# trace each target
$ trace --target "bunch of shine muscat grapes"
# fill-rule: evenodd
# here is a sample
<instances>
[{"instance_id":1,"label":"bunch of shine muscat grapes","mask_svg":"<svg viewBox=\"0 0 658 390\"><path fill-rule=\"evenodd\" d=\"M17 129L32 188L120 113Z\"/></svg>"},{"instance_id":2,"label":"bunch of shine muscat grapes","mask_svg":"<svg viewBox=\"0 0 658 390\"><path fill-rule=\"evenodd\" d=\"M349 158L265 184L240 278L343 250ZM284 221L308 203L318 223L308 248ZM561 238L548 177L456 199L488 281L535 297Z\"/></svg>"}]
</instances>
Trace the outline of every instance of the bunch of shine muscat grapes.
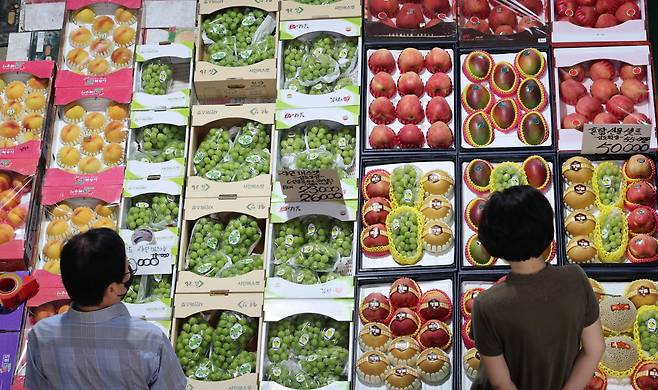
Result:
<instances>
[{"instance_id":1,"label":"bunch of shine muscat grapes","mask_svg":"<svg viewBox=\"0 0 658 390\"><path fill-rule=\"evenodd\" d=\"M126 294L123 298L122 302L133 304L138 302L138 299L142 276L136 276L133 280L131 285L130 285Z\"/></svg>"},{"instance_id":2,"label":"bunch of shine muscat grapes","mask_svg":"<svg viewBox=\"0 0 658 390\"><path fill-rule=\"evenodd\" d=\"M331 152L321 149L311 149L300 153L295 156L295 163L296 169L303 170L308 170L331 169L336 167L336 158Z\"/></svg>"},{"instance_id":3,"label":"bunch of shine muscat grapes","mask_svg":"<svg viewBox=\"0 0 658 390\"><path fill-rule=\"evenodd\" d=\"M304 132L296 129L286 129L282 134L280 141L280 147L281 155L284 156L294 155L307 149L306 145L305 136Z\"/></svg>"},{"instance_id":4,"label":"bunch of shine muscat grapes","mask_svg":"<svg viewBox=\"0 0 658 390\"><path fill-rule=\"evenodd\" d=\"M296 257L293 260L296 266L309 269L316 272L324 272L333 270L338 259L339 258L338 253L332 246L320 243L312 242L303 246Z\"/></svg>"},{"instance_id":5,"label":"bunch of shine muscat grapes","mask_svg":"<svg viewBox=\"0 0 658 390\"><path fill-rule=\"evenodd\" d=\"M244 11L242 20L235 31L236 37L236 46L239 50L244 49L250 46L254 43L253 41L254 35L261 24L263 23L266 16L266 12L262 10L254 8L245 8Z\"/></svg>"},{"instance_id":6,"label":"bunch of shine muscat grapes","mask_svg":"<svg viewBox=\"0 0 658 390\"><path fill-rule=\"evenodd\" d=\"M209 254L217 251L220 247L220 241L223 235L224 227L222 223L210 217L201 217L194 225L188 248L187 259L188 269L194 271L201 264L203 259Z\"/></svg>"},{"instance_id":7,"label":"bunch of shine muscat grapes","mask_svg":"<svg viewBox=\"0 0 658 390\"><path fill-rule=\"evenodd\" d=\"M224 230L220 241L221 251L231 258L243 258L249 255L254 246L260 239L262 235L256 219L250 216L245 215L241 215L230 220Z\"/></svg>"},{"instance_id":8,"label":"bunch of shine muscat grapes","mask_svg":"<svg viewBox=\"0 0 658 390\"><path fill-rule=\"evenodd\" d=\"M206 358L212 341L213 329L201 315L197 314L188 318L182 327L177 337L175 345L175 351L183 369L188 377L194 377L201 361Z\"/></svg>"},{"instance_id":9,"label":"bunch of shine muscat grapes","mask_svg":"<svg viewBox=\"0 0 658 390\"><path fill-rule=\"evenodd\" d=\"M285 363L270 363L267 367L265 372L265 376L266 380L275 382L281 385L286 387L290 387L289 383L291 378L290 375L290 371Z\"/></svg>"},{"instance_id":10,"label":"bunch of shine muscat grapes","mask_svg":"<svg viewBox=\"0 0 658 390\"><path fill-rule=\"evenodd\" d=\"M349 352L347 349L340 346L318 348L316 352L300 359L300 365L303 372L317 379L325 385L339 380L344 374Z\"/></svg>"},{"instance_id":11,"label":"bunch of shine muscat grapes","mask_svg":"<svg viewBox=\"0 0 658 390\"><path fill-rule=\"evenodd\" d=\"M601 237L603 245L603 249L607 252L613 252L620 248L622 245L626 245L623 239L623 229L624 217L622 213L619 209L614 209L598 222L601 223Z\"/></svg>"},{"instance_id":12,"label":"bunch of shine muscat grapes","mask_svg":"<svg viewBox=\"0 0 658 390\"><path fill-rule=\"evenodd\" d=\"M352 37L344 37L338 41L335 47L332 52L332 56L336 61L339 65L340 70L341 74L351 71L355 63L356 54L357 50L357 40Z\"/></svg>"},{"instance_id":13,"label":"bunch of shine muscat grapes","mask_svg":"<svg viewBox=\"0 0 658 390\"><path fill-rule=\"evenodd\" d=\"M295 281L294 274L295 276L295 271L293 267L287 264L279 264L274 266L273 272L275 277L279 277L283 279L294 283Z\"/></svg>"},{"instance_id":14,"label":"bunch of shine muscat grapes","mask_svg":"<svg viewBox=\"0 0 658 390\"><path fill-rule=\"evenodd\" d=\"M326 272L322 273L319 273L320 283L326 283L333 280L343 276L335 272Z\"/></svg>"},{"instance_id":15,"label":"bunch of shine muscat grapes","mask_svg":"<svg viewBox=\"0 0 658 390\"><path fill-rule=\"evenodd\" d=\"M218 323L212 335L212 351L211 358L215 366L227 371L233 359L242 351L246 348L248 343L257 334L257 323L251 318L242 314L230 311L223 311L220 316Z\"/></svg>"},{"instance_id":16,"label":"bunch of shine muscat grapes","mask_svg":"<svg viewBox=\"0 0 658 390\"><path fill-rule=\"evenodd\" d=\"M184 157L185 151L185 127L166 124L156 124L140 128L137 132L137 137L138 149L143 152L145 156L143 160L147 162L155 163L167 161L176 158Z\"/></svg>"},{"instance_id":17,"label":"bunch of shine muscat grapes","mask_svg":"<svg viewBox=\"0 0 658 390\"><path fill-rule=\"evenodd\" d=\"M269 361L273 363L279 363L288 360L292 355L293 344L295 343L295 337L294 333L296 326L296 317L289 317L270 324L269 327L267 345L267 356Z\"/></svg>"},{"instance_id":18,"label":"bunch of shine muscat grapes","mask_svg":"<svg viewBox=\"0 0 658 390\"><path fill-rule=\"evenodd\" d=\"M636 322L637 320L641 348L653 358L658 352L658 311L655 309L650 310L638 314Z\"/></svg>"},{"instance_id":19,"label":"bunch of shine muscat grapes","mask_svg":"<svg viewBox=\"0 0 658 390\"><path fill-rule=\"evenodd\" d=\"M173 73L173 68L171 64L158 60L147 62L142 68L141 80L142 84L142 89L145 93L153 95L165 95L172 81Z\"/></svg>"},{"instance_id":20,"label":"bunch of shine muscat grapes","mask_svg":"<svg viewBox=\"0 0 658 390\"><path fill-rule=\"evenodd\" d=\"M329 147L330 151L336 155L341 157L344 166L348 167L352 166L354 162L356 145L355 128L342 127L334 133L331 143Z\"/></svg>"},{"instance_id":21,"label":"bunch of shine muscat grapes","mask_svg":"<svg viewBox=\"0 0 658 390\"><path fill-rule=\"evenodd\" d=\"M249 351L242 351L232 359L226 370L228 374L229 379L238 377L246 374L255 372L256 366L256 353Z\"/></svg>"},{"instance_id":22,"label":"bunch of shine muscat grapes","mask_svg":"<svg viewBox=\"0 0 658 390\"><path fill-rule=\"evenodd\" d=\"M151 286L149 296L152 298L166 298L170 297L171 291L171 275L148 275L151 279Z\"/></svg>"},{"instance_id":23,"label":"bunch of shine muscat grapes","mask_svg":"<svg viewBox=\"0 0 658 390\"><path fill-rule=\"evenodd\" d=\"M176 226L178 221L179 206L179 196L164 194L153 194L152 197L151 206L153 210L153 216L152 227Z\"/></svg>"},{"instance_id":24,"label":"bunch of shine muscat grapes","mask_svg":"<svg viewBox=\"0 0 658 390\"><path fill-rule=\"evenodd\" d=\"M270 166L270 154L268 150L263 149L259 150L254 150L248 153L244 158L244 163L239 166L235 172L234 179L236 181L241 181L251 179L262 174L268 174Z\"/></svg>"},{"instance_id":25,"label":"bunch of shine muscat grapes","mask_svg":"<svg viewBox=\"0 0 658 390\"><path fill-rule=\"evenodd\" d=\"M405 257L414 257L418 252L419 229L417 217L414 213L407 211L402 211L392 220L390 228L393 236L393 243L398 252Z\"/></svg>"},{"instance_id":26,"label":"bunch of shine muscat grapes","mask_svg":"<svg viewBox=\"0 0 658 390\"><path fill-rule=\"evenodd\" d=\"M305 239L301 222L298 218L296 218L283 223L274 225L274 239L275 249L274 254L276 262L281 264L287 262L294 257L305 243Z\"/></svg>"},{"instance_id":27,"label":"bunch of shine muscat grapes","mask_svg":"<svg viewBox=\"0 0 658 390\"><path fill-rule=\"evenodd\" d=\"M131 205L128 210L127 225L128 229L133 230L145 228L150 228L154 219L153 198L152 194L143 194L132 198Z\"/></svg>"},{"instance_id":28,"label":"bunch of shine muscat grapes","mask_svg":"<svg viewBox=\"0 0 658 390\"><path fill-rule=\"evenodd\" d=\"M213 251L201 258L192 269L194 273L210 277L217 277L228 263L229 265L232 259L221 250L216 250L218 251Z\"/></svg>"},{"instance_id":29,"label":"bunch of shine muscat grapes","mask_svg":"<svg viewBox=\"0 0 658 390\"><path fill-rule=\"evenodd\" d=\"M347 348L348 329L347 323L335 321L324 316L315 314L305 314L298 316L294 332L293 354L298 357L308 356L315 353L321 348L325 348L338 345Z\"/></svg>"},{"instance_id":30,"label":"bunch of shine muscat grapes","mask_svg":"<svg viewBox=\"0 0 658 390\"><path fill-rule=\"evenodd\" d=\"M311 149L320 149L329 150L333 140L334 135L333 132L321 123L317 123L308 127L307 130L306 135L308 143L308 147Z\"/></svg>"},{"instance_id":31,"label":"bunch of shine muscat grapes","mask_svg":"<svg viewBox=\"0 0 658 390\"><path fill-rule=\"evenodd\" d=\"M227 67L235 67L240 66L241 62L236 53L236 40L234 35L229 37L224 37L216 41L207 47L208 53L208 59L210 63L220 66Z\"/></svg>"},{"instance_id":32,"label":"bunch of shine muscat grapes","mask_svg":"<svg viewBox=\"0 0 658 390\"><path fill-rule=\"evenodd\" d=\"M310 269L302 267L298 267L293 269L293 273L292 280L289 280L295 283L305 285L310 285L317 284L319 281L318 274L314 271Z\"/></svg>"},{"instance_id":33,"label":"bunch of shine muscat grapes","mask_svg":"<svg viewBox=\"0 0 658 390\"><path fill-rule=\"evenodd\" d=\"M339 73L339 67L335 60L330 55L322 53L318 55L312 55L306 56L299 70L298 79L305 85L312 86L318 83L320 79Z\"/></svg>"},{"instance_id":34,"label":"bunch of shine muscat grapes","mask_svg":"<svg viewBox=\"0 0 658 390\"><path fill-rule=\"evenodd\" d=\"M621 195L622 174L620 168L616 165L610 162L604 162L597 169L597 175L598 195L600 202L604 205L613 205L617 203Z\"/></svg>"},{"instance_id":35,"label":"bunch of shine muscat grapes","mask_svg":"<svg viewBox=\"0 0 658 390\"><path fill-rule=\"evenodd\" d=\"M285 43L283 56L284 66L284 74L287 79L291 79L297 76L299 70L304 62L304 58L308 52L309 49L306 43L300 40L290 40Z\"/></svg>"},{"instance_id":36,"label":"bunch of shine muscat grapes","mask_svg":"<svg viewBox=\"0 0 658 390\"><path fill-rule=\"evenodd\" d=\"M231 146L231 139L229 131L222 128L212 128L200 144L194 156L193 160L196 172L200 176L208 178L210 172L213 170L222 162L229 151Z\"/></svg>"},{"instance_id":37,"label":"bunch of shine muscat grapes","mask_svg":"<svg viewBox=\"0 0 658 390\"><path fill-rule=\"evenodd\" d=\"M341 257L347 257L351 256L353 243L353 229L354 227L352 223L338 220L334 220L333 225L331 229L331 242L333 246L339 253Z\"/></svg>"},{"instance_id":38,"label":"bunch of shine muscat grapes","mask_svg":"<svg viewBox=\"0 0 658 390\"><path fill-rule=\"evenodd\" d=\"M223 278L228 277L233 277L245 274L255 270L262 270L264 266L263 260L263 256L260 254L253 254L243 258L237 260L232 260L230 266L226 267L220 271L218 276Z\"/></svg>"},{"instance_id":39,"label":"bunch of shine muscat grapes","mask_svg":"<svg viewBox=\"0 0 658 390\"><path fill-rule=\"evenodd\" d=\"M393 191L392 196L396 200L398 205L413 207L415 204L419 196L419 183L420 173L411 165L403 165L394 169L391 176L392 186Z\"/></svg>"},{"instance_id":40,"label":"bunch of shine muscat grapes","mask_svg":"<svg viewBox=\"0 0 658 390\"><path fill-rule=\"evenodd\" d=\"M310 52L315 56L319 56L322 54L330 54L334 51L336 43L333 37L328 34L322 33L316 37L311 41Z\"/></svg>"},{"instance_id":41,"label":"bunch of shine muscat grapes","mask_svg":"<svg viewBox=\"0 0 658 390\"><path fill-rule=\"evenodd\" d=\"M523 185L528 184L522 173L521 168L515 164L510 164L508 165L501 165L497 167L492 171L491 178L495 191L503 191L514 186Z\"/></svg>"},{"instance_id":42,"label":"bunch of shine muscat grapes","mask_svg":"<svg viewBox=\"0 0 658 390\"><path fill-rule=\"evenodd\" d=\"M317 242L318 243L329 243L333 218L321 215L313 215L303 219L303 223L302 227L305 235L305 239L307 243Z\"/></svg>"}]
</instances>

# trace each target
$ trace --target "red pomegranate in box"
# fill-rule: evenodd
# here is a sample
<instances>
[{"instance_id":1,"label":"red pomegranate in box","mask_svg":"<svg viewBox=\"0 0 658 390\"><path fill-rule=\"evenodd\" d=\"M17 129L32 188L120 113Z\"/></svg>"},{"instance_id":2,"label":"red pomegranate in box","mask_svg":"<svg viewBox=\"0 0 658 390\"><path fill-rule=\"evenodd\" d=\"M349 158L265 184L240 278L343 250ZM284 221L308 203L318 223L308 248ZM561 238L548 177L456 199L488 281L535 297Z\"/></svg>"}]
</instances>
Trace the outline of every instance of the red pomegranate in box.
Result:
<instances>
[{"instance_id":1,"label":"red pomegranate in box","mask_svg":"<svg viewBox=\"0 0 658 390\"><path fill-rule=\"evenodd\" d=\"M361 302L359 310L361 320L365 323L376 322L387 324L391 311L389 299L384 294L374 292L367 295Z\"/></svg>"},{"instance_id":2,"label":"red pomegranate in box","mask_svg":"<svg viewBox=\"0 0 658 390\"><path fill-rule=\"evenodd\" d=\"M631 234L653 234L656 229L656 212L653 208L645 206L641 206L634 209L627 217L629 231L630 229Z\"/></svg>"},{"instance_id":3,"label":"red pomegranate in box","mask_svg":"<svg viewBox=\"0 0 658 390\"><path fill-rule=\"evenodd\" d=\"M364 224L368 226L378 224L385 224L386 218L391 210L391 205L388 199L383 198L379 197L368 199L362 208L362 216Z\"/></svg>"},{"instance_id":4,"label":"red pomegranate in box","mask_svg":"<svg viewBox=\"0 0 658 390\"><path fill-rule=\"evenodd\" d=\"M414 308L417 306L421 293L420 287L418 285L415 281L409 278L400 278L395 280L390 287L389 294L389 299L394 308L400 308L405 307L410 308Z\"/></svg>"},{"instance_id":5,"label":"red pomegranate in box","mask_svg":"<svg viewBox=\"0 0 658 390\"><path fill-rule=\"evenodd\" d=\"M447 350L451 343L452 336L449 327L441 321L435 320L429 320L421 327L416 338L419 344L424 348L439 348L443 350Z\"/></svg>"},{"instance_id":6,"label":"red pomegranate in box","mask_svg":"<svg viewBox=\"0 0 658 390\"><path fill-rule=\"evenodd\" d=\"M416 313L412 310L408 308L399 308L392 314L389 327L394 336L415 336L420 328L421 322Z\"/></svg>"},{"instance_id":7,"label":"red pomegranate in box","mask_svg":"<svg viewBox=\"0 0 658 390\"><path fill-rule=\"evenodd\" d=\"M446 293L437 289L426 291L422 296L418 304L418 312L422 320L433 320L448 321L452 314L452 302Z\"/></svg>"}]
</instances>

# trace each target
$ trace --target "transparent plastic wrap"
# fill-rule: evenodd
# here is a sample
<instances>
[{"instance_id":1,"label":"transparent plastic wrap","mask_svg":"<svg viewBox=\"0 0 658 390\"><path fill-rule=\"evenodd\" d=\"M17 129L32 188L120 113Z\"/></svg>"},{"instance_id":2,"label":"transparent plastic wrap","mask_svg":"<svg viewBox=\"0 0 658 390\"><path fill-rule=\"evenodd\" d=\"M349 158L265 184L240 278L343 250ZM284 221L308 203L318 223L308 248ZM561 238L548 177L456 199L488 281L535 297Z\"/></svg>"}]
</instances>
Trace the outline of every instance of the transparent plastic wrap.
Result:
<instances>
[{"instance_id":1,"label":"transparent plastic wrap","mask_svg":"<svg viewBox=\"0 0 658 390\"><path fill-rule=\"evenodd\" d=\"M138 304L155 301L160 299L169 298L171 294L171 275L144 275L135 277L131 286L129 287L127 295L123 299L123 303Z\"/></svg>"},{"instance_id":2,"label":"transparent plastic wrap","mask_svg":"<svg viewBox=\"0 0 658 390\"><path fill-rule=\"evenodd\" d=\"M210 357L215 367L225 372L226 378L222 379L231 379L240 375L251 372L255 369L255 364L249 365L248 371L244 372L246 367L240 367L243 363L238 364L237 360L239 355L244 352L252 338L257 335L258 324L254 319L239 313L230 311L225 311L220 314L217 325L212 335L212 346ZM249 356L244 363L249 364L250 358ZM243 359L247 356L242 356Z\"/></svg>"},{"instance_id":3,"label":"transparent plastic wrap","mask_svg":"<svg viewBox=\"0 0 658 390\"><path fill-rule=\"evenodd\" d=\"M201 313L188 318L178 333L175 345L175 350L184 371L188 377L203 380L208 377L214 368L207 357L208 352L212 343L212 337L214 329L208 322L208 316Z\"/></svg>"},{"instance_id":4,"label":"transparent plastic wrap","mask_svg":"<svg viewBox=\"0 0 658 390\"><path fill-rule=\"evenodd\" d=\"M340 76L340 68L338 63L330 55L322 53L317 55L312 52L305 57L299 70L298 76L297 78L303 86L310 87L320 83L329 84L337 80Z\"/></svg>"},{"instance_id":5,"label":"transparent plastic wrap","mask_svg":"<svg viewBox=\"0 0 658 390\"><path fill-rule=\"evenodd\" d=\"M331 242L334 247L339 253L341 257L346 258L351 257L354 237L354 227L353 223L338 220L334 220L331 230Z\"/></svg>"},{"instance_id":6,"label":"transparent plastic wrap","mask_svg":"<svg viewBox=\"0 0 658 390\"><path fill-rule=\"evenodd\" d=\"M136 134L137 152L135 155L135 159L151 163L156 163L168 161L177 158L183 158L185 153L185 127L166 124L156 124L139 128Z\"/></svg>"},{"instance_id":7,"label":"transparent plastic wrap","mask_svg":"<svg viewBox=\"0 0 658 390\"><path fill-rule=\"evenodd\" d=\"M302 228L304 233L304 237L307 243L320 243L329 244L331 235L331 223L333 219L329 217L321 215L315 215L302 218Z\"/></svg>"},{"instance_id":8,"label":"transparent plastic wrap","mask_svg":"<svg viewBox=\"0 0 658 390\"><path fill-rule=\"evenodd\" d=\"M299 153L295 156L294 169L305 170L332 169L337 167L336 160L334 155L329 151L322 149L310 149Z\"/></svg>"},{"instance_id":9,"label":"transparent plastic wrap","mask_svg":"<svg viewBox=\"0 0 658 390\"><path fill-rule=\"evenodd\" d=\"M15 239L25 239L27 235L26 229L26 225L31 198L33 177L10 171L0 171L0 246Z\"/></svg>"},{"instance_id":10,"label":"transparent plastic wrap","mask_svg":"<svg viewBox=\"0 0 658 390\"><path fill-rule=\"evenodd\" d=\"M194 225L191 236L186 255L187 263L187 269L202 275L208 272L201 272L205 267L198 269L204 263L202 260L211 253L217 251L220 247L220 242L224 230L224 226L221 222L210 217L201 217Z\"/></svg>"},{"instance_id":11,"label":"transparent plastic wrap","mask_svg":"<svg viewBox=\"0 0 658 390\"><path fill-rule=\"evenodd\" d=\"M233 261L225 265L223 269L217 274L218 277L223 278L239 276L255 270L262 270L264 266L263 257L261 254L253 254Z\"/></svg>"},{"instance_id":12,"label":"transparent plastic wrap","mask_svg":"<svg viewBox=\"0 0 658 390\"><path fill-rule=\"evenodd\" d=\"M302 225L300 219L296 218L281 224L275 224L274 235L275 235L274 242L275 245L274 256L276 264L283 264L292 259L305 243L305 237L302 229Z\"/></svg>"},{"instance_id":13,"label":"transparent plastic wrap","mask_svg":"<svg viewBox=\"0 0 658 390\"><path fill-rule=\"evenodd\" d=\"M341 38L336 40L332 56L336 60L339 65L341 75L349 74L353 72L357 63L357 43L355 39L349 38Z\"/></svg>"},{"instance_id":14,"label":"transparent plastic wrap","mask_svg":"<svg viewBox=\"0 0 658 390\"><path fill-rule=\"evenodd\" d=\"M294 266L306 268L316 272L326 272L333 271L339 258L338 252L332 247L326 244L318 243L309 243L304 245L295 257L291 261Z\"/></svg>"},{"instance_id":15,"label":"transparent plastic wrap","mask_svg":"<svg viewBox=\"0 0 658 390\"><path fill-rule=\"evenodd\" d=\"M250 216L244 215L240 215L239 217L231 219L227 224L223 232L220 242L222 250L231 258L242 258L248 256L253 250L262 237L262 232L256 219Z\"/></svg>"},{"instance_id":16,"label":"transparent plastic wrap","mask_svg":"<svg viewBox=\"0 0 658 390\"><path fill-rule=\"evenodd\" d=\"M355 165L356 141L354 128L342 127L335 133L330 147L337 157L337 166L346 170Z\"/></svg>"},{"instance_id":17,"label":"transparent plastic wrap","mask_svg":"<svg viewBox=\"0 0 658 390\"><path fill-rule=\"evenodd\" d=\"M402 165L404 166L397 167L393 170L391 176L390 195L393 207L404 206L416 207L421 205L423 200L423 194L420 190L420 181L422 174L421 170L413 165Z\"/></svg>"},{"instance_id":18,"label":"transparent plastic wrap","mask_svg":"<svg viewBox=\"0 0 658 390\"><path fill-rule=\"evenodd\" d=\"M130 207L128 210L127 227L132 230L147 228L156 231L161 231L168 227L177 226L178 222L179 206L179 196L164 194L144 194L131 198Z\"/></svg>"},{"instance_id":19,"label":"transparent plastic wrap","mask_svg":"<svg viewBox=\"0 0 658 390\"><path fill-rule=\"evenodd\" d=\"M279 141L280 145L280 164L283 169L292 169L296 155L301 152L305 151L307 147L305 133L306 133L305 129L298 129L294 128L281 131L281 136Z\"/></svg>"},{"instance_id":20,"label":"transparent plastic wrap","mask_svg":"<svg viewBox=\"0 0 658 390\"><path fill-rule=\"evenodd\" d=\"M302 372L316 379L321 387L333 382L340 380L340 377L346 375L347 365L349 354L348 349L340 346L333 346L331 347L325 347L317 349L314 353L303 357L299 360Z\"/></svg>"},{"instance_id":21,"label":"transparent plastic wrap","mask_svg":"<svg viewBox=\"0 0 658 390\"><path fill-rule=\"evenodd\" d=\"M231 258L226 254L220 250L218 251L214 251L204 256L197 261L199 262L195 262L194 267L190 267L191 271L197 274L210 277L214 277L218 275L225 266L231 262ZM193 264L189 264L190 266Z\"/></svg>"},{"instance_id":22,"label":"transparent plastic wrap","mask_svg":"<svg viewBox=\"0 0 658 390\"><path fill-rule=\"evenodd\" d=\"M123 299L124 304L125 303L133 304L137 303L141 303L144 298L145 294L147 278L146 275L139 277L135 277L132 283L129 287L127 292Z\"/></svg>"},{"instance_id":23,"label":"transparent plastic wrap","mask_svg":"<svg viewBox=\"0 0 658 390\"><path fill-rule=\"evenodd\" d=\"M153 95L166 95L173 84L173 66L169 63L165 62L160 59L156 59L145 62L142 67L141 72L141 86L143 92Z\"/></svg>"},{"instance_id":24,"label":"transparent plastic wrap","mask_svg":"<svg viewBox=\"0 0 658 390\"><path fill-rule=\"evenodd\" d=\"M200 144L193 158L195 174L213 180L212 178L221 176L221 172L216 170L216 166L223 162L231 147L232 143L232 129L228 130L221 128L212 128Z\"/></svg>"}]
</instances>

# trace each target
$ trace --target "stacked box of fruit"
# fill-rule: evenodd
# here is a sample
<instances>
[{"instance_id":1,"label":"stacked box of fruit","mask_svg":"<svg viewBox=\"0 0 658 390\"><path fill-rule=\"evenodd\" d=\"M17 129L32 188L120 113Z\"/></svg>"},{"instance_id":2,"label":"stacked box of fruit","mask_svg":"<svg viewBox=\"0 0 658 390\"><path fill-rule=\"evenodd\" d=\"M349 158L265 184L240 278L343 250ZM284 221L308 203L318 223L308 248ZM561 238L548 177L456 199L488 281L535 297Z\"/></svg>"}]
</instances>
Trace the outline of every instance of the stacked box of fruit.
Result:
<instances>
[{"instance_id":1,"label":"stacked box of fruit","mask_svg":"<svg viewBox=\"0 0 658 390\"><path fill-rule=\"evenodd\" d=\"M376 387L394 389L420 388L424 384L440 389L452 389L455 380L451 374L454 361L453 282L450 278L416 282L409 278L399 278L391 284L362 284L359 289L359 302L358 349L355 367L358 380L356 388Z\"/></svg>"},{"instance_id":2,"label":"stacked box of fruit","mask_svg":"<svg viewBox=\"0 0 658 390\"><path fill-rule=\"evenodd\" d=\"M562 188L564 207L565 247L567 260L577 264L598 263L608 264L629 263L646 263L658 260L658 244L655 237L658 215L656 211L655 163L652 157L638 154L625 159L606 160L590 159L584 156L574 156L565 160L562 164Z\"/></svg>"},{"instance_id":3,"label":"stacked box of fruit","mask_svg":"<svg viewBox=\"0 0 658 390\"><path fill-rule=\"evenodd\" d=\"M25 269L25 261L31 236L31 227L28 223L31 219L31 214L35 181L38 158L36 159L7 159L8 166L0 171L0 269L7 271Z\"/></svg>"},{"instance_id":4,"label":"stacked box of fruit","mask_svg":"<svg viewBox=\"0 0 658 390\"><path fill-rule=\"evenodd\" d=\"M454 54L453 50L436 47L430 50L420 50L413 48L389 51L388 49L368 50L368 76L369 90L367 102L369 120L367 126L368 141L365 145L366 150L399 148L404 149L450 149L454 147L453 131L455 122L453 116L455 105L455 96L453 88L454 73L453 62Z\"/></svg>"},{"instance_id":5,"label":"stacked box of fruit","mask_svg":"<svg viewBox=\"0 0 658 390\"><path fill-rule=\"evenodd\" d=\"M548 36L547 9L549 0L523 0L507 3L491 2L487 0L459 0L459 31L460 41L486 40L490 41L507 40L541 43L546 43Z\"/></svg>"},{"instance_id":6,"label":"stacked box of fruit","mask_svg":"<svg viewBox=\"0 0 658 390\"><path fill-rule=\"evenodd\" d=\"M448 266L454 264L454 186L454 161L441 161L439 162L416 162L412 164L394 164L371 166L366 167L362 185L362 194L363 202L361 214L363 228L360 237L362 256L361 269L383 269L404 266Z\"/></svg>"},{"instance_id":7,"label":"stacked box of fruit","mask_svg":"<svg viewBox=\"0 0 658 390\"><path fill-rule=\"evenodd\" d=\"M509 148L550 147L553 143L551 127L551 116L549 72L546 72L547 56L545 52L529 47L516 53L490 53L479 50L461 54L462 69L461 80L462 91L461 96L462 139L461 148L472 149L488 147Z\"/></svg>"},{"instance_id":8,"label":"stacked box of fruit","mask_svg":"<svg viewBox=\"0 0 658 390\"><path fill-rule=\"evenodd\" d=\"M277 106L281 108L302 107L327 107L353 105L359 105L360 65L360 23L360 19L336 19L332 20L312 20L304 22L305 29L296 28L296 22L282 22L281 50L280 71Z\"/></svg>"},{"instance_id":9,"label":"stacked box of fruit","mask_svg":"<svg viewBox=\"0 0 658 390\"><path fill-rule=\"evenodd\" d=\"M280 10L280 20L296 20L300 21L327 18L329 14L331 18L349 18L356 17L360 18L362 15L362 8L361 3L357 0L282 0Z\"/></svg>"},{"instance_id":10,"label":"stacked box of fruit","mask_svg":"<svg viewBox=\"0 0 658 390\"><path fill-rule=\"evenodd\" d=\"M172 310L171 306L172 292L172 274L164 275L160 274L135 276L133 282L129 288L127 294L123 299L123 301L132 317L154 322L164 328L165 333L169 336L171 314Z\"/></svg>"},{"instance_id":11,"label":"stacked box of fruit","mask_svg":"<svg viewBox=\"0 0 658 390\"><path fill-rule=\"evenodd\" d=\"M565 42L612 42L647 41L647 0L550 0L551 5L552 35L552 41L560 43Z\"/></svg>"},{"instance_id":12,"label":"stacked box of fruit","mask_svg":"<svg viewBox=\"0 0 658 390\"><path fill-rule=\"evenodd\" d=\"M655 123L655 113L653 93L653 73L650 64L651 55L648 46L628 46L630 47L561 49L554 50L555 66L555 85L559 85L557 104L557 119L559 123L559 150L581 150L583 128L589 124L598 125L627 124L648 124ZM623 150L623 152L632 152L640 150ZM652 139L652 145L655 145L655 135Z\"/></svg>"},{"instance_id":13,"label":"stacked box of fruit","mask_svg":"<svg viewBox=\"0 0 658 390\"><path fill-rule=\"evenodd\" d=\"M426 38L441 38L451 40L456 39L456 0L425 0L421 2L409 2L393 0L369 0L364 8L365 30L367 36L374 39L387 37L388 38L416 36Z\"/></svg>"},{"instance_id":14,"label":"stacked box of fruit","mask_svg":"<svg viewBox=\"0 0 658 390\"><path fill-rule=\"evenodd\" d=\"M543 192L551 204L555 209L555 189L553 185L553 162L551 158L534 155L521 160L517 158L510 161L477 159L461 161L462 175L462 199L463 214L462 233L463 255L462 267L481 267L504 266L502 259L498 259L490 255L478 240L478 226L485 203L489 194L519 185L530 185ZM556 263L556 243L554 242L544 253L544 258L546 262Z\"/></svg>"},{"instance_id":15,"label":"stacked box of fruit","mask_svg":"<svg viewBox=\"0 0 658 390\"><path fill-rule=\"evenodd\" d=\"M94 80L91 84L99 87L116 86L132 86L132 71L135 49L139 28L141 0L124 0L111 3L98 0L67 4L68 17L65 23L60 59L61 68L56 81L56 87L82 87L90 84L90 78Z\"/></svg>"}]
</instances>

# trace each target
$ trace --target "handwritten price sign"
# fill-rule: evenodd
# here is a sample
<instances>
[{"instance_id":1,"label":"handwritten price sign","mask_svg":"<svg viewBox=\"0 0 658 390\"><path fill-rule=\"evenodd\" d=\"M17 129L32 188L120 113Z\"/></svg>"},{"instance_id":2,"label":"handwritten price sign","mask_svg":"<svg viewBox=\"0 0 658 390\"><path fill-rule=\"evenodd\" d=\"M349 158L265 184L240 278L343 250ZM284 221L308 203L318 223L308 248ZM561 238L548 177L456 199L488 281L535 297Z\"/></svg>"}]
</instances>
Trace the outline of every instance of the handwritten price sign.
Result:
<instances>
[{"instance_id":1,"label":"handwritten price sign","mask_svg":"<svg viewBox=\"0 0 658 390\"><path fill-rule=\"evenodd\" d=\"M645 152L650 149L651 136L653 129L651 125L626 124L606 125L595 125L591 124L584 127L583 131L582 154L619 154Z\"/></svg>"},{"instance_id":2,"label":"handwritten price sign","mask_svg":"<svg viewBox=\"0 0 658 390\"><path fill-rule=\"evenodd\" d=\"M314 202L343 199L343 193L337 170L327 169L322 170L279 170L278 174L282 190L287 202Z\"/></svg>"}]
</instances>

